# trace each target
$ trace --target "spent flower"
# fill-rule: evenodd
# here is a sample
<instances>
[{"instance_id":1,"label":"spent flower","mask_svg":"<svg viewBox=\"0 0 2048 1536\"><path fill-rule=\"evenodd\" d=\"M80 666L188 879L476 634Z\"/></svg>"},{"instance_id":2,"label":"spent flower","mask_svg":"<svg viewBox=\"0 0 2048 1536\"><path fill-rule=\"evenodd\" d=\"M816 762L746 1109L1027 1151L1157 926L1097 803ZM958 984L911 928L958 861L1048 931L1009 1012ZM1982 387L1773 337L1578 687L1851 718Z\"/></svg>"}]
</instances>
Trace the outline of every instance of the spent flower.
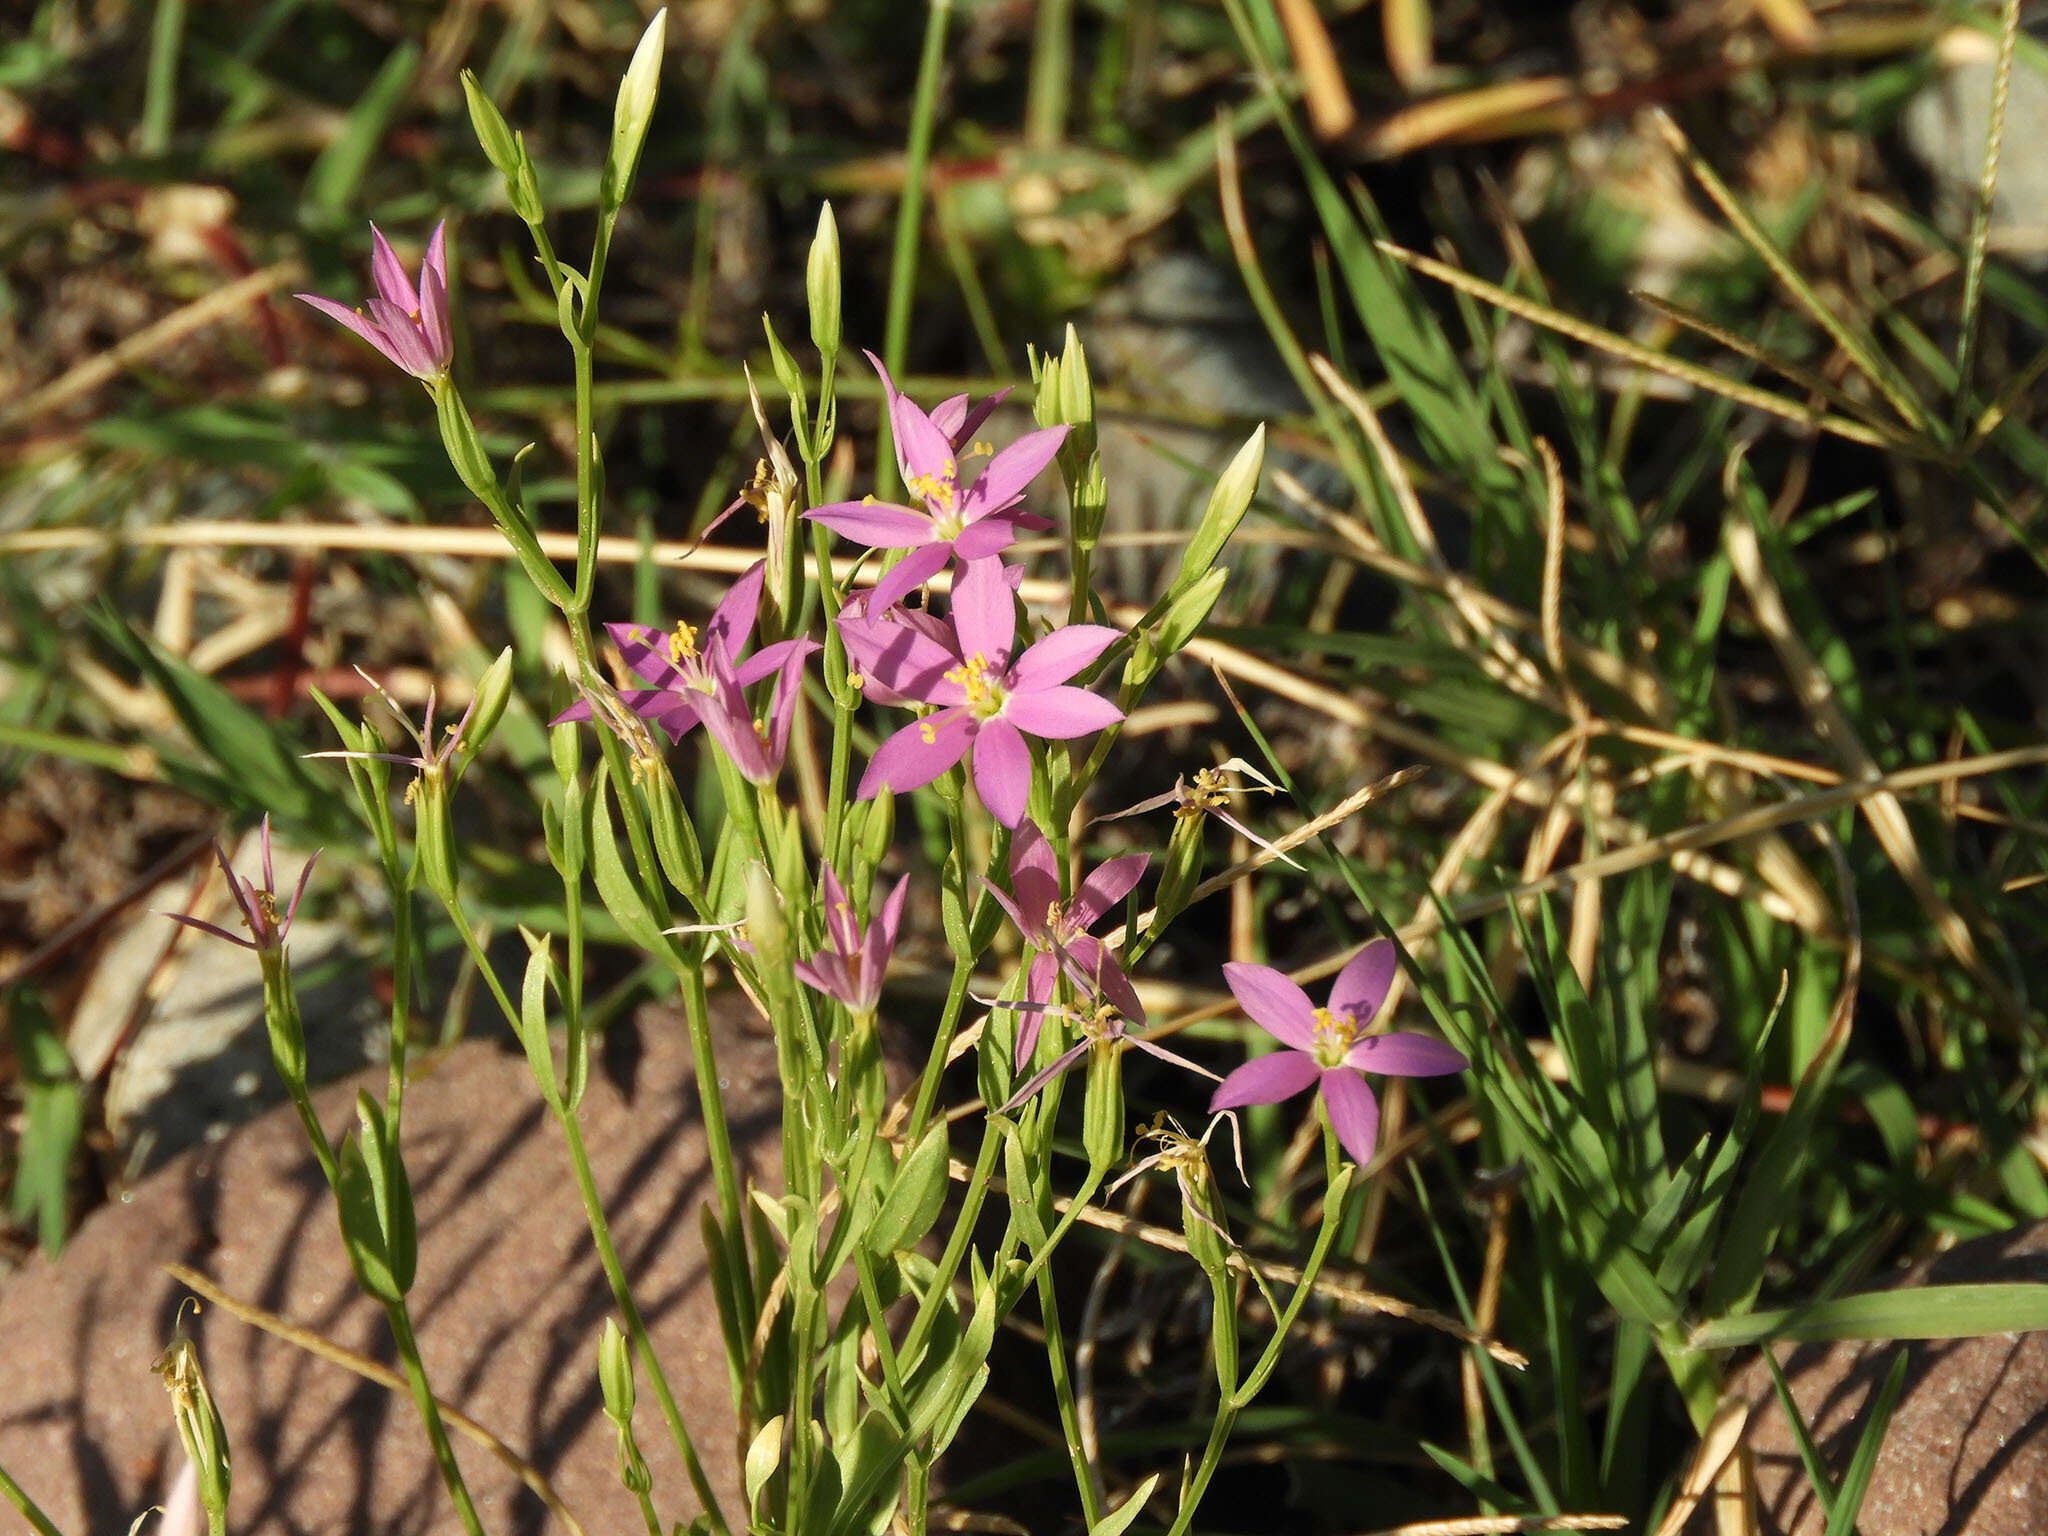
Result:
<instances>
[{"instance_id":1,"label":"spent flower","mask_svg":"<svg viewBox=\"0 0 2048 1536\"><path fill-rule=\"evenodd\" d=\"M1123 855L1104 862L1078 884L1071 899L1062 899L1059 872L1052 845L1035 824L1027 820L1018 828L1010 849L1010 890L983 882L1035 951L1027 974L1025 1001L1040 1009L1052 1001L1057 976L1062 969L1085 991L1097 991L1125 1017L1143 1020L1143 1011L1131 983L1107 945L1087 931L1134 888L1149 862L1149 854ZM1020 1067L1029 1060L1037 1040L1039 1014L1033 1013L1019 1026L1016 1061Z\"/></svg>"},{"instance_id":2,"label":"spent flower","mask_svg":"<svg viewBox=\"0 0 2048 1536\"><path fill-rule=\"evenodd\" d=\"M876 1007L901 920L909 876L900 877L864 930L855 919L852 906L835 871L827 864L821 878L827 944L806 962L795 962L794 971L801 980L819 992L837 999L856 1015L871 1014Z\"/></svg>"},{"instance_id":3,"label":"spent flower","mask_svg":"<svg viewBox=\"0 0 2048 1536\"><path fill-rule=\"evenodd\" d=\"M453 340L449 320L445 244L445 220L433 229L415 285L380 230L372 223L373 254L371 268L374 291L361 311L321 296L301 292L294 296L348 328L408 374L430 383L445 377L453 359Z\"/></svg>"},{"instance_id":4,"label":"spent flower","mask_svg":"<svg viewBox=\"0 0 2048 1536\"><path fill-rule=\"evenodd\" d=\"M248 933L246 937L186 914L166 913L172 920L255 952L281 955L293 918L320 852L307 859L289 899L280 912L273 864L269 816L263 817L259 836L261 883L236 875L219 840L213 844L217 861Z\"/></svg>"},{"instance_id":5,"label":"spent flower","mask_svg":"<svg viewBox=\"0 0 2048 1536\"><path fill-rule=\"evenodd\" d=\"M1184 1069L1216 1081L1215 1073L1155 1042L1128 1031L1133 1021L1143 1026L1142 1012L1128 1018L1117 1005L1098 992L1082 1006L1069 1007L1031 1002L997 1003L992 1006L1019 1010L1025 1014L1024 1024L1019 1026L1019 1066L1030 1054L1023 1044L1025 1027L1029 1028L1034 1044L1044 1018L1063 1019L1078 1026L1079 1038L1052 1062L1028 1079L998 1111L1006 1114L1031 1098L1057 1077L1072 1069L1092 1049L1115 1051L1124 1043Z\"/></svg>"},{"instance_id":6,"label":"spent flower","mask_svg":"<svg viewBox=\"0 0 2048 1536\"><path fill-rule=\"evenodd\" d=\"M1369 1034L1365 1032L1385 1000L1398 964L1394 943L1383 938L1370 942L1338 973L1325 1006L1317 1007L1297 984L1275 968L1237 961L1223 966L1226 981L1245 1013L1285 1048L1256 1058L1230 1072L1211 1098L1211 1113L1254 1104L1277 1103L1316 1085L1340 1145L1361 1168L1370 1162L1377 1136L1380 1109L1363 1075L1420 1077L1457 1073L1470 1065L1464 1055L1443 1041L1416 1033Z\"/></svg>"}]
</instances>

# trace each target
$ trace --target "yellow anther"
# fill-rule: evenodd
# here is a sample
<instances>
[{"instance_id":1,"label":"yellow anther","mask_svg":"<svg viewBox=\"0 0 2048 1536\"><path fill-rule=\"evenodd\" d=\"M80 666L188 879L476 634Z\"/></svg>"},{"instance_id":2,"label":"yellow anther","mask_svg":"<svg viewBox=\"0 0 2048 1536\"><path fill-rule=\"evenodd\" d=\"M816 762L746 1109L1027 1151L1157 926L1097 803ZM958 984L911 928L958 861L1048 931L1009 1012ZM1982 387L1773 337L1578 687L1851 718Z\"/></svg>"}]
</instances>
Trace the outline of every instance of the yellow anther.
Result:
<instances>
[{"instance_id":1,"label":"yellow anther","mask_svg":"<svg viewBox=\"0 0 2048 1536\"><path fill-rule=\"evenodd\" d=\"M1313 1053L1318 1064L1326 1069L1340 1065L1363 1031L1355 1016L1347 1012L1334 1014L1326 1006L1313 1010Z\"/></svg>"},{"instance_id":2,"label":"yellow anther","mask_svg":"<svg viewBox=\"0 0 2048 1536\"><path fill-rule=\"evenodd\" d=\"M944 675L945 679L961 687L965 695L964 703L980 718L987 718L999 712L1005 699L1004 691L991 674L993 670L984 654L977 652L960 666L949 670Z\"/></svg>"},{"instance_id":3,"label":"yellow anther","mask_svg":"<svg viewBox=\"0 0 2048 1536\"><path fill-rule=\"evenodd\" d=\"M933 745L936 741L936 727L928 722L920 722L918 728L921 741L926 745Z\"/></svg>"},{"instance_id":4,"label":"yellow anther","mask_svg":"<svg viewBox=\"0 0 2048 1536\"><path fill-rule=\"evenodd\" d=\"M697 654L697 637L699 632L695 627L679 620L667 643L671 660L678 664L695 658Z\"/></svg>"},{"instance_id":5,"label":"yellow anther","mask_svg":"<svg viewBox=\"0 0 2048 1536\"><path fill-rule=\"evenodd\" d=\"M856 691L863 690L866 680L863 674L856 671L847 673L847 685Z\"/></svg>"},{"instance_id":6,"label":"yellow anther","mask_svg":"<svg viewBox=\"0 0 2048 1536\"><path fill-rule=\"evenodd\" d=\"M992 456L995 452L993 445L985 440L977 440L971 447L969 451L971 455Z\"/></svg>"}]
</instances>

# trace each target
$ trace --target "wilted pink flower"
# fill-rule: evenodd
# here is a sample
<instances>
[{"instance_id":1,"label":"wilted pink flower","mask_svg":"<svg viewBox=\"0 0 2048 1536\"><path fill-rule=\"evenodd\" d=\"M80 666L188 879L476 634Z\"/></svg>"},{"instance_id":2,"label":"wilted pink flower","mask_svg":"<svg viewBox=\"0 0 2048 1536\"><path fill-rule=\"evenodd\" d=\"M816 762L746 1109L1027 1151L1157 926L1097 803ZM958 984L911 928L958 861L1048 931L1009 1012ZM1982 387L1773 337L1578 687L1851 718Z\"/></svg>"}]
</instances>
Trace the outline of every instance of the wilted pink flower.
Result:
<instances>
[{"instance_id":1,"label":"wilted pink flower","mask_svg":"<svg viewBox=\"0 0 2048 1536\"><path fill-rule=\"evenodd\" d=\"M214 845L217 861L248 932L248 938L183 913L164 913L173 920L252 951L280 954L297 908L319 852L307 860L284 910L280 914L272 859L269 818L266 814L261 826L259 847L262 884L236 876L218 839Z\"/></svg>"},{"instance_id":2,"label":"wilted pink flower","mask_svg":"<svg viewBox=\"0 0 2048 1536\"><path fill-rule=\"evenodd\" d=\"M1032 430L992 457L979 475L961 475L961 443L993 406L993 400L970 412L965 395L945 401L937 412L928 414L896 390L882 363L868 354L884 385L901 477L919 508L865 500L828 504L803 514L868 547L910 551L878 581L870 611L878 613L894 605L957 557L963 564L991 558L1013 543L1021 514L1014 510L1030 482L1053 460L1068 430L1064 425Z\"/></svg>"},{"instance_id":3,"label":"wilted pink flower","mask_svg":"<svg viewBox=\"0 0 2048 1536\"><path fill-rule=\"evenodd\" d=\"M383 234L372 224L373 249L372 274L375 293L366 302L364 311L353 310L334 300L302 292L294 296L347 327L403 370L421 380L430 381L445 375L452 361L453 344L448 311L444 222L435 226L421 265L416 290Z\"/></svg>"},{"instance_id":4,"label":"wilted pink flower","mask_svg":"<svg viewBox=\"0 0 2048 1536\"><path fill-rule=\"evenodd\" d=\"M1106 861L1081 881L1070 901L1062 901L1058 868L1051 845L1034 823L1024 821L1010 845L1010 891L983 882L1035 951L1027 975L1025 1001L1041 1009L1052 1001L1057 974L1063 968L1084 992L1099 992L1124 1017L1143 1022L1143 1009L1129 980L1107 945L1087 931L1134 888L1150 860L1146 854L1125 855ZM1019 1068L1031 1058L1039 1031L1039 1014L1033 1011L1019 1026L1016 1055Z\"/></svg>"},{"instance_id":5,"label":"wilted pink flower","mask_svg":"<svg viewBox=\"0 0 2048 1536\"><path fill-rule=\"evenodd\" d=\"M651 687L621 690L618 696L628 709L661 729L675 743L700 721L700 710L715 689L707 655L719 647L731 658L740 658L750 642L761 596L765 562L756 562L727 592L701 630L681 621L666 637L643 625L616 622L605 626L627 668ZM733 674L744 689L777 672L792 651L815 643L789 640L766 646L750 656L732 661ZM555 718L552 724L593 719L590 702L579 700Z\"/></svg>"},{"instance_id":6,"label":"wilted pink flower","mask_svg":"<svg viewBox=\"0 0 2048 1536\"><path fill-rule=\"evenodd\" d=\"M1361 1167L1369 1163L1377 1138L1379 1107L1362 1074L1430 1076L1460 1072L1470 1065L1462 1053L1440 1040L1414 1033L1367 1035L1365 1031L1384 1001L1397 967L1396 947L1384 937L1368 943L1338 975L1326 1006L1315 1007L1300 987L1275 968L1234 962L1223 967L1227 983L1246 1014L1287 1048L1251 1060L1228 1075L1211 1099L1211 1113L1252 1104L1277 1103L1316 1084L1340 1144Z\"/></svg>"},{"instance_id":7,"label":"wilted pink flower","mask_svg":"<svg viewBox=\"0 0 2048 1536\"><path fill-rule=\"evenodd\" d=\"M710 687L698 706L698 717L713 741L746 779L758 785L772 785L780 772L800 691L801 668L809 655L820 647L813 640L790 642L777 671L772 696L764 714L757 716L749 705L742 682L721 643L714 642L703 658Z\"/></svg>"},{"instance_id":8,"label":"wilted pink flower","mask_svg":"<svg viewBox=\"0 0 2048 1536\"><path fill-rule=\"evenodd\" d=\"M794 971L808 986L841 1002L856 1014L872 1014L878 1002L889 957L896 942L909 876L900 878L862 933L837 873L827 864L822 873L822 891L828 943L807 962L795 962Z\"/></svg>"},{"instance_id":9,"label":"wilted pink flower","mask_svg":"<svg viewBox=\"0 0 2048 1536\"><path fill-rule=\"evenodd\" d=\"M357 672L389 709L418 749L414 754L329 749L306 754L309 759L342 759L373 760L416 769L421 778L441 774L462 750L480 697L474 693L459 720L446 728L444 739L435 745L435 717L438 697L433 687L428 689L421 725L416 728L390 693L359 668ZM406 801L412 802L419 779L406 789Z\"/></svg>"},{"instance_id":10,"label":"wilted pink flower","mask_svg":"<svg viewBox=\"0 0 2048 1536\"><path fill-rule=\"evenodd\" d=\"M1027 1025L1034 1045L1043 1019L1050 1014L1067 1018L1079 1025L1080 1035L1076 1042L1022 1085L997 1112L1006 1114L1031 1098L1057 1077L1072 1069L1094 1047L1114 1050L1121 1041L1176 1066L1214 1080L1215 1074L1174 1052L1128 1030L1129 1022L1143 1023L1143 1015L1126 1016L1121 1009L1098 994L1085 1007L1065 1008L1034 1003L999 1003L994 1006L1021 1010L1026 1016L1019 1029L1020 1048ZM1020 1069L1029 1056L1029 1050L1019 1048L1018 1063Z\"/></svg>"},{"instance_id":11,"label":"wilted pink flower","mask_svg":"<svg viewBox=\"0 0 2048 1536\"><path fill-rule=\"evenodd\" d=\"M1056 629L1011 660L1016 618L1012 592L997 560L975 561L954 588L951 648L938 642L925 627L875 620L868 639L874 643L865 667L873 681L896 695L939 706L934 712L903 727L878 748L859 784L861 799L885 790L905 791L925 785L972 750L972 776L985 807L1004 825L1015 828L1022 819L1031 786L1031 757L1023 735L1060 740L1086 735L1124 718L1108 700L1065 683L1122 635L1108 626L1077 624Z\"/></svg>"}]
</instances>

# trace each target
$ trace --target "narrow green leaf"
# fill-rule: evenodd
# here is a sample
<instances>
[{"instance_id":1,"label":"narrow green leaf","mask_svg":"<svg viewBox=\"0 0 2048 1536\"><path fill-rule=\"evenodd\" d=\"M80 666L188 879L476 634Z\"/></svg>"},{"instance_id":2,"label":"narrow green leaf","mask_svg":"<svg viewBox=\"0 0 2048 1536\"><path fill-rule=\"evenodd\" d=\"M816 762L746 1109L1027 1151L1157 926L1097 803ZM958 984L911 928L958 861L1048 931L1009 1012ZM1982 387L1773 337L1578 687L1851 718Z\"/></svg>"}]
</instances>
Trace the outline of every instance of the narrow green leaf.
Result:
<instances>
[{"instance_id":1,"label":"narrow green leaf","mask_svg":"<svg viewBox=\"0 0 2048 1536\"><path fill-rule=\"evenodd\" d=\"M1896 1352L1885 1381L1868 1409L1865 1424L1826 1525L1824 1536L1853 1536L1861 1504L1892 1416L1903 1388L1909 1354L1902 1349Z\"/></svg>"},{"instance_id":2,"label":"narrow green leaf","mask_svg":"<svg viewBox=\"0 0 2048 1536\"><path fill-rule=\"evenodd\" d=\"M1733 1348L1776 1340L1806 1342L1851 1339L1949 1339L2048 1329L2048 1284L1989 1283L1915 1286L1845 1296L1794 1307L1745 1313L1716 1319L1694 1329L1687 1343L1697 1349Z\"/></svg>"}]
</instances>

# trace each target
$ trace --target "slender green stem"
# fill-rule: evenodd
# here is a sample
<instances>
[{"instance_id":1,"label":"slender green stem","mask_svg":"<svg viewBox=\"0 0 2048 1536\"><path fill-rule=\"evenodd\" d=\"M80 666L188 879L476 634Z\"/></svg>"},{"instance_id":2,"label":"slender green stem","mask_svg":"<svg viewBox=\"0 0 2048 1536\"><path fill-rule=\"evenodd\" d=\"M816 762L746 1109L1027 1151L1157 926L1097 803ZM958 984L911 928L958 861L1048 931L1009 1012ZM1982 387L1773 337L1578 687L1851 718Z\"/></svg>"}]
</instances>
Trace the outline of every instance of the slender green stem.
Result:
<instances>
[{"instance_id":1,"label":"slender green stem","mask_svg":"<svg viewBox=\"0 0 2048 1536\"><path fill-rule=\"evenodd\" d=\"M1102 1517L1101 1499L1084 1446L1059 1317L1053 1277L1049 1268L1041 1268L1038 1275L1041 1320L1051 1382L1069 1447L1070 1460L1081 1499L1086 1524L1092 1528Z\"/></svg>"},{"instance_id":2,"label":"slender green stem","mask_svg":"<svg viewBox=\"0 0 2048 1536\"><path fill-rule=\"evenodd\" d=\"M4 1496L40 1536L63 1536L58 1528L26 1493L4 1467L0 1467L0 1496Z\"/></svg>"},{"instance_id":3,"label":"slender green stem","mask_svg":"<svg viewBox=\"0 0 2048 1536\"><path fill-rule=\"evenodd\" d=\"M144 157L159 157L168 150L175 117L178 66L187 20L187 0L157 0L153 20L137 148Z\"/></svg>"},{"instance_id":4,"label":"slender green stem","mask_svg":"<svg viewBox=\"0 0 2048 1536\"><path fill-rule=\"evenodd\" d=\"M1067 105L1072 91L1072 0L1038 0L1031 58L1023 139L1028 150L1055 149L1064 137Z\"/></svg>"},{"instance_id":5,"label":"slender green stem","mask_svg":"<svg viewBox=\"0 0 2048 1536\"><path fill-rule=\"evenodd\" d=\"M483 1529L452 1448L440 1410L427 1379L405 1301L387 1301L386 1314L406 1381L429 1438L435 1461L468 1536L482 1536Z\"/></svg>"},{"instance_id":6,"label":"slender green stem","mask_svg":"<svg viewBox=\"0 0 2048 1536\"><path fill-rule=\"evenodd\" d=\"M899 1358L915 1360L938 1316L941 1304L949 1297L953 1278L964 1258L1003 1140L991 1122L985 1122L982 1144L974 1168L966 1184L962 1207L933 1278L899 1350Z\"/></svg>"},{"instance_id":7,"label":"slender green stem","mask_svg":"<svg viewBox=\"0 0 2048 1536\"><path fill-rule=\"evenodd\" d=\"M627 1335L652 1386L671 1437L684 1460L687 1476L715 1530L723 1533L729 1530L716 1495L709 1483L691 1437L650 1340L614 1244L576 1117L565 1111L557 1115L595 1247Z\"/></svg>"},{"instance_id":8,"label":"slender green stem","mask_svg":"<svg viewBox=\"0 0 2048 1536\"><path fill-rule=\"evenodd\" d=\"M923 207L947 29L953 0L929 0L905 159L904 183L894 234L884 332L884 360L893 377L901 375L905 366L910 318L915 288ZM898 489L893 453L889 449L889 428L884 412L875 474L877 495L887 498Z\"/></svg>"}]
</instances>

